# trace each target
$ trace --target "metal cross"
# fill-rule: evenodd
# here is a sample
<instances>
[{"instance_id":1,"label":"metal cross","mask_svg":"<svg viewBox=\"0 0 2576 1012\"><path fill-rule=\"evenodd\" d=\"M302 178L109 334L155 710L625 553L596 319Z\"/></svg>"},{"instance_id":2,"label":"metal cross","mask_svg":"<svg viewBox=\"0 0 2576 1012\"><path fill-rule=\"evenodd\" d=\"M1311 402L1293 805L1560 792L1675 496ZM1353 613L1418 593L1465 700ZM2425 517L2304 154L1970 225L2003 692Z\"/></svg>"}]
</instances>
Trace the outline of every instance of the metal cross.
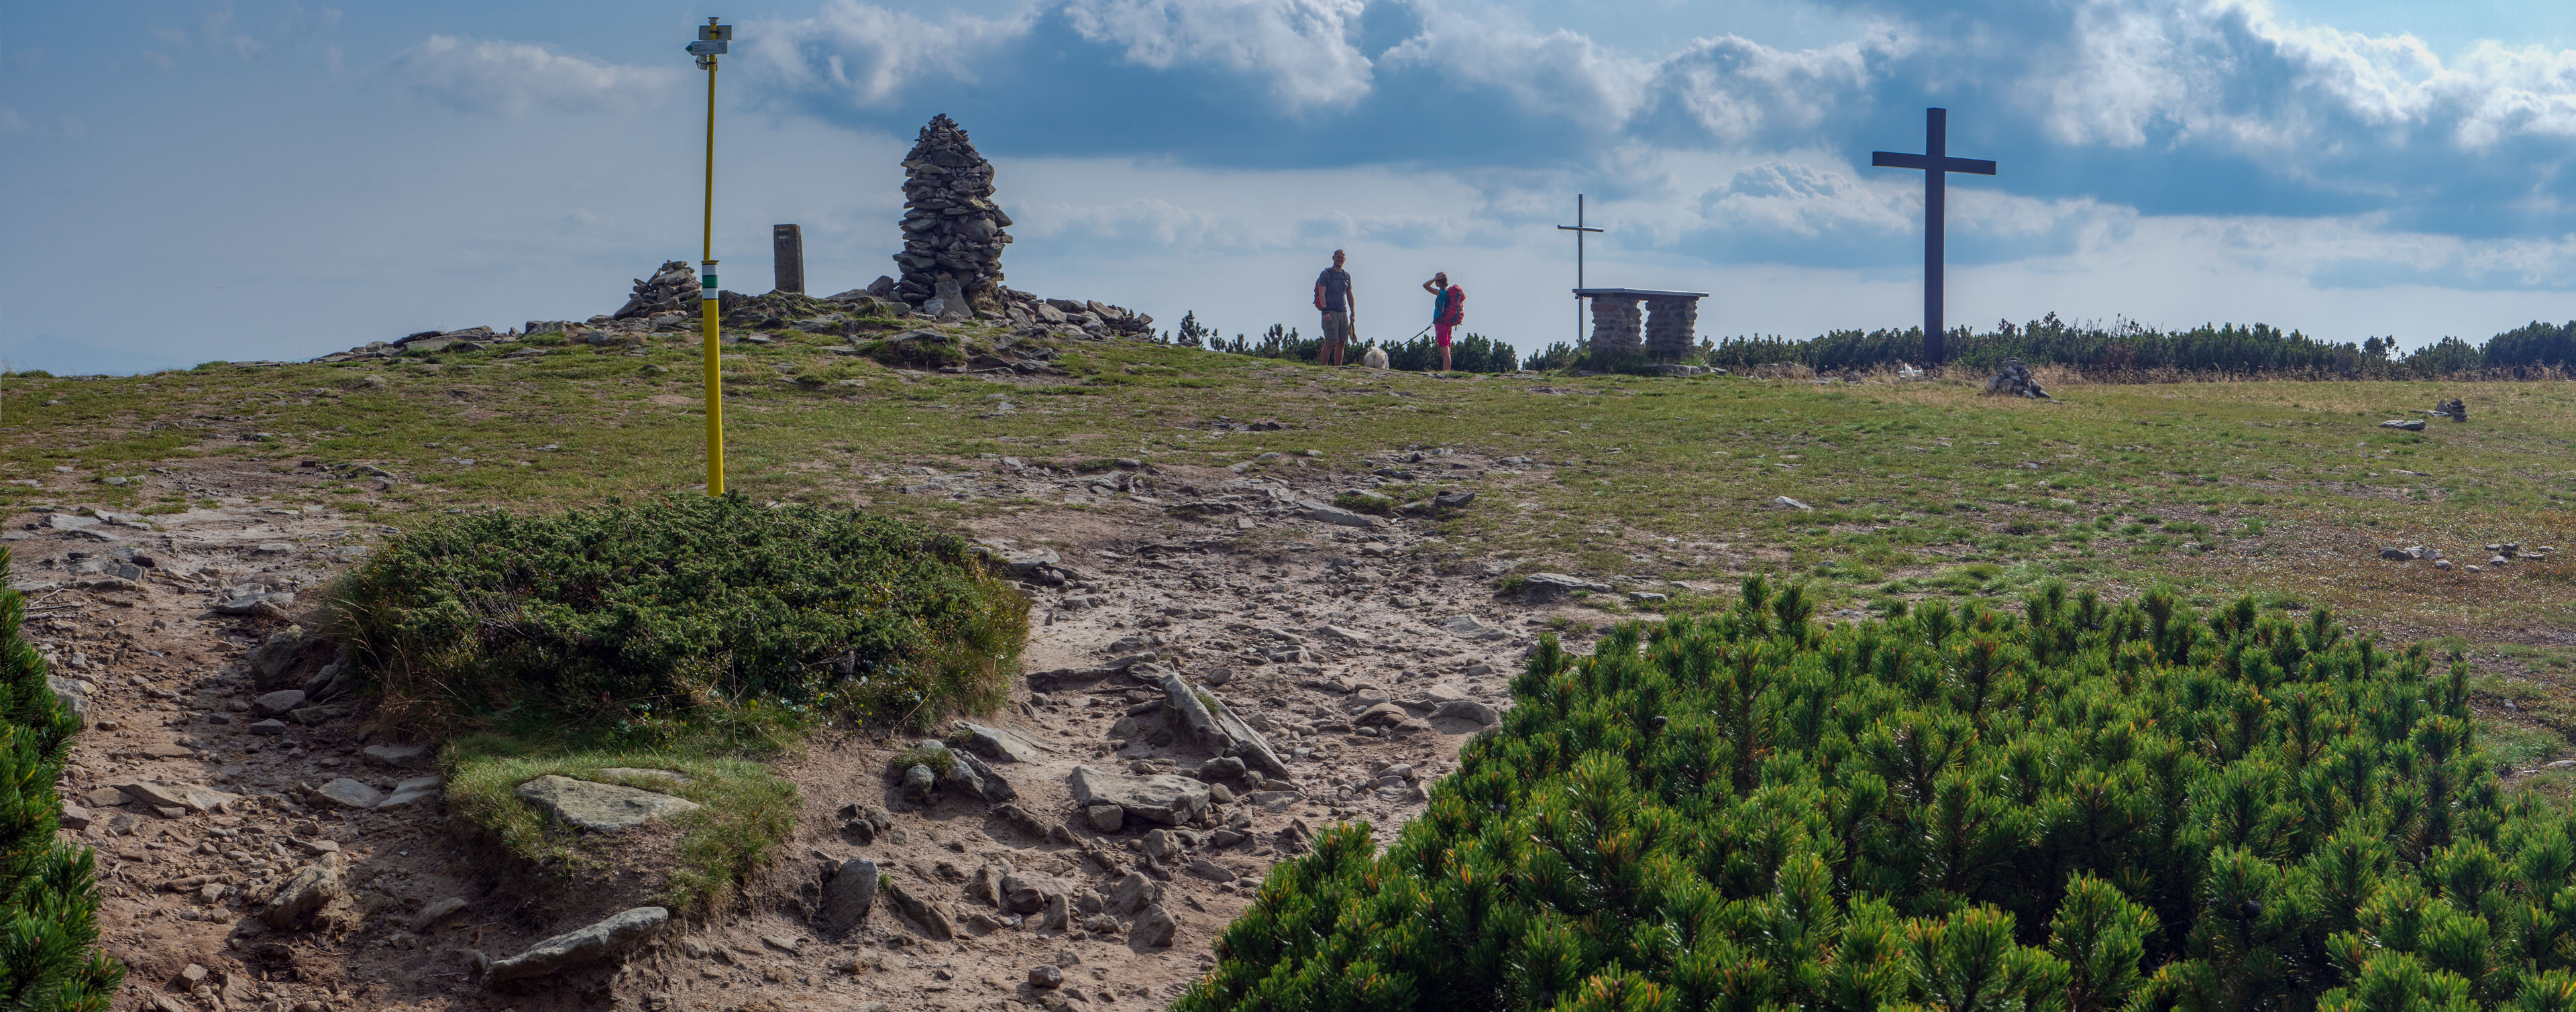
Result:
<instances>
[{"instance_id":1,"label":"metal cross","mask_svg":"<svg viewBox=\"0 0 2576 1012\"><path fill-rule=\"evenodd\" d=\"M1589 227L1584 224L1585 195L1578 193L1578 219L1576 224L1555 226L1560 229L1576 233L1578 252L1578 273L1577 290L1586 287L1584 283L1584 234L1589 233L1602 233L1604 229L1596 227ZM1582 298L1579 294L1576 298L1577 316L1576 342L1579 346L1583 342L1582 325Z\"/></svg>"},{"instance_id":2,"label":"metal cross","mask_svg":"<svg viewBox=\"0 0 2576 1012\"><path fill-rule=\"evenodd\" d=\"M1926 152L1922 155L1881 151L1873 152L1872 166L1916 169L1926 171L1924 298L1924 348L1929 364L1939 364L1944 358L1943 310L1946 174L1953 172L1987 175L1996 175L1996 162L1952 157L1946 155L1946 108L1928 108L1926 117L1927 129Z\"/></svg>"}]
</instances>

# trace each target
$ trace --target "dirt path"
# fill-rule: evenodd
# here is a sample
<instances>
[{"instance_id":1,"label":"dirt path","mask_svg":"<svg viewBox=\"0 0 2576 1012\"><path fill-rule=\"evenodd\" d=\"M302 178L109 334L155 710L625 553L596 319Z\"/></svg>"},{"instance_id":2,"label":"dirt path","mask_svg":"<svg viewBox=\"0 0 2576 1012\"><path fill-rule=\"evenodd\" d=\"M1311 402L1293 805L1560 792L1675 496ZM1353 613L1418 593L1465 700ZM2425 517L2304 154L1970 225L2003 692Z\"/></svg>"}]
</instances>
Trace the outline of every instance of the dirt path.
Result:
<instances>
[{"instance_id":1,"label":"dirt path","mask_svg":"<svg viewBox=\"0 0 2576 1012\"><path fill-rule=\"evenodd\" d=\"M997 764L1026 819L950 790L929 806L909 805L882 773L905 737L825 734L777 766L803 797L797 836L736 900L708 918L670 924L623 965L484 988L475 953L502 956L620 909L623 889L577 894L512 871L456 824L398 750L367 751L362 703L301 671L260 674L257 647L312 607L311 590L383 532L326 513L263 507L254 502L326 478L194 460L143 479L225 505L148 519L41 513L10 517L11 580L35 601L29 632L92 721L61 784L76 839L96 847L107 900L100 919L108 950L131 966L128 1007L289 1010L634 1007L653 1009L1159 1008L1208 965L1208 947L1271 866L1333 822L1369 820L1382 843L1423 805L1424 789L1507 696L1506 681L1551 608L1494 601L1488 571L1409 520L1376 522L1317 508L1351 480L1301 468L1057 475L995 461L919 483L909 495L972 487L1049 504L979 525L991 544L1020 559L1034 607L1026 677L1006 711L981 720L1040 746L1032 761ZM1209 756L1165 729L1150 676L1167 669L1209 686L1223 707L1265 732L1289 776L1219 782L1208 816L1168 828L1133 816L1105 831L1075 804L1068 778L1076 767L1131 775L1195 773ZM862 856L952 922L951 940L882 909L845 936L815 926L827 867ZM273 929L255 915L258 900L303 868L345 861L347 889L308 927ZM979 897L1005 871L1066 902L1064 924ZM412 785L415 801L365 808L318 790L346 777L382 796ZM1496 461L1391 455L1389 469L1509 471ZM316 696L274 717L252 709L284 676ZM1138 894L1177 924L1160 945ZM1062 987L1032 987L1032 968L1058 967Z\"/></svg>"}]
</instances>

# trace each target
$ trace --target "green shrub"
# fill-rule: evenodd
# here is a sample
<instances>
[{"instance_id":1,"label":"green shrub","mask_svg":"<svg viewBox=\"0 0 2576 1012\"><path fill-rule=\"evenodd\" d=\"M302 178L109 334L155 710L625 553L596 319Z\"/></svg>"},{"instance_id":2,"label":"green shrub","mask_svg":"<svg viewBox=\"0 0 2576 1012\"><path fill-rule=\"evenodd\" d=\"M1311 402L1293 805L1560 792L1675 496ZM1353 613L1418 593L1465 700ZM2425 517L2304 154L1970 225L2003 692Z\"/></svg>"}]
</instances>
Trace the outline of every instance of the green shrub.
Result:
<instances>
[{"instance_id":1,"label":"green shrub","mask_svg":"<svg viewBox=\"0 0 2576 1012\"><path fill-rule=\"evenodd\" d=\"M442 518L392 540L332 588L333 633L353 647L359 669L374 676L396 721L432 729L486 728L539 737L552 730L670 732L710 718L777 724L831 711L925 723L945 711L996 706L1025 641L1027 600L983 569L963 539L898 520L810 506L766 507L732 495L620 503L541 517L492 512Z\"/></svg>"},{"instance_id":2,"label":"green shrub","mask_svg":"<svg viewBox=\"0 0 2576 1012\"><path fill-rule=\"evenodd\" d=\"M92 850L58 840L60 802L54 789L81 721L59 702L47 684L45 664L21 635L26 603L19 592L0 587L0 1008L106 1012L122 983L124 968L98 951L95 915L99 900ZM0 548L0 573L8 570L9 552Z\"/></svg>"},{"instance_id":3,"label":"green shrub","mask_svg":"<svg viewBox=\"0 0 2576 1012\"><path fill-rule=\"evenodd\" d=\"M2576 819L2501 786L2474 736L2464 665L2438 677L2422 648L2394 655L2318 613L2295 622L2242 600L2203 621L2161 591L2115 606L2048 584L2017 615L1927 600L1905 618L1819 628L1795 588L1776 597L1756 578L1731 613L1617 629L1581 658L1543 637L1500 728L1471 741L1423 814L1378 855L1363 824L1320 834L1314 853L1281 865L1218 946L1222 961L1175 1009L1734 1009L2151 1010L2568 1008L2576 982Z\"/></svg>"},{"instance_id":4,"label":"green shrub","mask_svg":"<svg viewBox=\"0 0 2576 1012\"><path fill-rule=\"evenodd\" d=\"M889 761L889 768L898 774L916 765L929 767L934 773L945 776L952 771L956 762L955 754L948 749L925 746L918 746L901 751Z\"/></svg>"},{"instance_id":5,"label":"green shrub","mask_svg":"<svg viewBox=\"0 0 2576 1012\"><path fill-rule=\"evenodd\" d=\"M1541 372L1572 368L1582 353L1572 344L1565 342L1556 342L1529 357L1522 365L1525 370Z\"/></svg>"},{"instance_id":6,"label":"green shrub","mask_svg":"<svg viewBox=\"0 0 2576 1012\"><path fill-rule=\"evenodd\" d=\"M1393 498L1373 493L1357 491L1344 491L1336 495L1332 504L1349 511L1382 515L1390 515L1398 504Z\"/></svg>"}]
</instances>

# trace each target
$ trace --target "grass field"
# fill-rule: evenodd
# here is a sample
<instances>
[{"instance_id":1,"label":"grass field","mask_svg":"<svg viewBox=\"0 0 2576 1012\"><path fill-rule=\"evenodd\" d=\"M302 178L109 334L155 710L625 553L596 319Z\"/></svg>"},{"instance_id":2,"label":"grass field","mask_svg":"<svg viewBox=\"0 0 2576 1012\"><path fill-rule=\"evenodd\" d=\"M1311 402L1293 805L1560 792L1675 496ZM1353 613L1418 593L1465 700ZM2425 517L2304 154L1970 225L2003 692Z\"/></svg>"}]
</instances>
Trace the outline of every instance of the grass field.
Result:
<instances>
[{"instance_id":1,"label":"grass field","mask_svg":"<svg viewBox=\"0 0 2576 1012\"><path fill-rule=\"evenodd\" d=\"M1827 614L1920 595L2008 596L2051 575L2116 594L2166 581L2201 605L2251 592L2278 606L2330 605L2352 626L2474 651L2498 673L2497 699L2529 685L2540 710L2576 676L2554 651L2576 645L2576 564L2554 559L2476 573L2377 560L2380 546L2432 545L2462 563L2484 563L2488 542L2576 546L2567 506L2576 493L2576 390L2555 383L2249 382L2058 386L2056 403L1983 397L1972 384L1538 375L1472 377L1338 370L1132 342L1067 342L1059 363L1070 375L1009 382L897 370L829 350L845 340L786 332L769 345L731 344L725 358L731 485L767 500L856 501L912 515L961 519L1062 504L897 495L904 470L990 467L985 454L1074 467L1125 457L1160 465L1223 465L1278 451L1255 468L1321 467L1363 485L1389 449L1448 446L1534 462L1479 476L1421 472L1407 486L1479 489L1478 506L1442 523L1445 551L1603 577L1716 582L1753 570L1810 578ZM387 489L355 476L322 502L397 526L434 511L471 506L531 507L690 489L703 479L695 345L673 340L634 351L570 347L505 363L497 350L423 360L252 368L217 365L123 379L11 378L0 420L14 435L0 455L1 483L0 504L77 503L146 511L185 508L184 496L147 502L102 481L193 455L228 454L276 468L365 461L403 476ZM2453 396L2466 398L2473 422L2437 420L2420 435L2377 427ZM1280 431L1225 431L1219 421L1277 420ZM1805 511L1770 504L1781 495L1812 505Z\"/></svg>"}]
</instances>

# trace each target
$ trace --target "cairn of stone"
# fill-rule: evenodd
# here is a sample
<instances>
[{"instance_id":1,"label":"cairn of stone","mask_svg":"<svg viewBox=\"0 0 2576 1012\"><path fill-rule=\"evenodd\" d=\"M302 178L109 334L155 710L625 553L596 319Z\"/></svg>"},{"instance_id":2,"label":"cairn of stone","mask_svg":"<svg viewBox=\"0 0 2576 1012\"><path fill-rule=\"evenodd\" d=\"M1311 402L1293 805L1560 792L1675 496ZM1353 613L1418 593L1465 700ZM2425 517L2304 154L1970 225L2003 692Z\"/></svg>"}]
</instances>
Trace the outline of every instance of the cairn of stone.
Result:
<instances>
[{"instance_id":1,"label":"cairn of stone","mask_svg":"<svg viewBox=\"0 0 2576 1012\"><path fill-rule=\"evenodd\" d=\"M1639 350L1643 318L1640 298L1624 295L1595 294L1590 297L1593 330L1590 345L1596 359L1607 360L1631 356Z\"/></svg>"},{"instance_id":2,"label":"cairn of stone","mask_svg":"<svg viewBox=\"0 0 2576 1012\"><path fill-rule=\"evenodd\" d=\"M1987 395L2015 396L2038 399L2053 399L2035 379L2028 368L2017 359L2008 359L2001 371L1988 379L1986 390Z\"/></svg>"},{"instance_id":3,"label":"cairn of stone","mask_svg":"<svg viewBox=\"0 0 2576 1012\"><path fill-rule=\"evenodd\" d=\"M635 279L632 293L626 305L612 315L612 319L628 319L675 311L696 311L702 296L699 276L685 261L667 261L648 279Z\"/></svg>"},{"instance_id":4,"label":"cairn of stone","mask_svg":"<svg viewBox=\"0 0 2576 1012\"><path fill-rule=\"evenodd\" d=\"M2468 418L2464 400L2456 398L2447 401L2438 402L2432 414L2449 417L2460 422L2466 422Z\"/></svg>"},{"instance_id":5,"label":"cairn of stone","mask_svg":"<svg viewBox=\"0 0 2576 1012\"><path fill-rule=\"evenodd\" d=\"M965 312L978 308L998 309L1002 293L1001 251L1012 239L1002 231L1013 223L993 202L993 168L974 148L965 132L945 114L938 114L920 132L915 146L904 159L906 211L902 224L904 250L894 256L902 271L892 294L917 308L938 297L953 316L958 310L944 304L950 291L966 300Z\"/></svg>"}]
</instances>

